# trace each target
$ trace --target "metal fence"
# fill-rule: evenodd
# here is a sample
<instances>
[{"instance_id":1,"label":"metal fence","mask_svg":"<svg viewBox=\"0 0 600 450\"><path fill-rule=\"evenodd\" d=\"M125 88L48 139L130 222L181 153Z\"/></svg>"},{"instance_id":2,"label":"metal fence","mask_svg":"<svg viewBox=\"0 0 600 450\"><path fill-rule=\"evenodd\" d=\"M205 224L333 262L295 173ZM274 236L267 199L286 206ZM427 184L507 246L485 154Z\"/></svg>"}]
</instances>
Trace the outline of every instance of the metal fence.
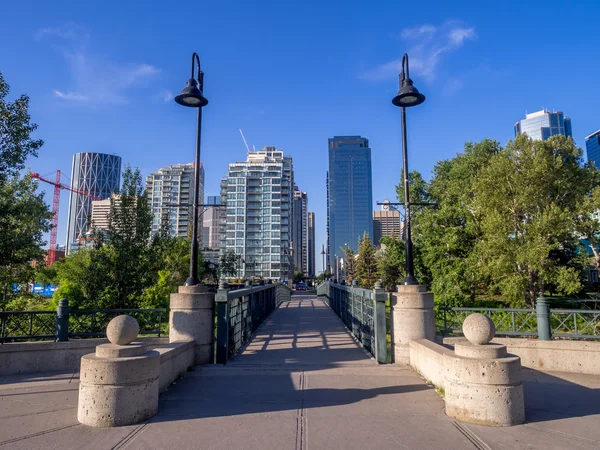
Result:
<instances>
[{"instance_id":1,"label":"metal fence","mask_svg":"<svg viewBox=\"0 0 600 450\"><path fill-rule=\"evenodd\" d=\"M436 309L436 328L442 335L457 334L462 334L462 323L467 316L474 313L481 313L491 318L496 328L496 334L500 336L536 336L542 339L548 339L552 337L559 337L579 339L600 339L600 311L588 310L556 309L549 309L544 301L542 308L534 309L470 308L446 307Z\"/></svg>"},{"instance_id":2,"label":"metal fence","mask_svg":"<svg viewBox=\"0 0 600 450\"><path fill-rule=\"evenodd\" d=\"M317 287L317 296L325 301L328 305L340 318L352 334L363 346L370 353L381 363L387 362L387 352L386 335L387 331L385 309L386 293L378 285L375 290L361 289L356 283L352 286L335 284L330 282L325 282Z\"/></svg>"},{"instance_id":3,"label":"metal fence","mask_svg":"<svg viewBox=\"0 0 600 450\"><path fill-rule=\"evenodd\" d=\"M215 300L216 304L217 323L216 338L217 342L216 349L216 363L224 364L242 348L251 338L253 334L269 315L284 301L290 300L291 290L287 285L276 283L241 289L230 291L225 284L219 286Z\"/></svg>"},{"instance_id":4,"label":"metal fence","mask_svg":"<svg viewBox=\"0 0 600 450\"><path fill-rule=\"evenodd\" d=\"M165 316L166 309L102 309L70 310L67 301L62 299L56 311L28 311L0 312L0 343L23 341L50 340L63 341L73 338L104 337L106 333L106 328L111 319L124 313L133 317L139 322L141 335L155 335L160 336L165 334L167 324L162 322Z\"/></svg>"}]
</instances>

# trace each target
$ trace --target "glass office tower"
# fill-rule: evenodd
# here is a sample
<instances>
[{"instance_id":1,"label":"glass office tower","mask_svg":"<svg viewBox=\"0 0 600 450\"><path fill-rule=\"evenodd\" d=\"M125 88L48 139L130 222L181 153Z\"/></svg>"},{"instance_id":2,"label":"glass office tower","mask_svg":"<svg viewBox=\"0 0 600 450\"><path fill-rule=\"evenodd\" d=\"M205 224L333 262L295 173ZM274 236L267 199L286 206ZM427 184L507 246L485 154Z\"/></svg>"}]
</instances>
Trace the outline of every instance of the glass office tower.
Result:
<instances>
[{"instance_id":1,"label":"glass office tower","mask_svg":"<svg viewBox=\"0 0 600 450\"><path fill-rule=\"evenodd\" d=\"M594 133L590 135L585 138L586 153L588 161L594 162L596 168L600 168L600 129Z\"/></svg>"},{"instance_id":2,"label":"glass office tower","mask_svg":"<svg viewBox=\"0 0 600 450\"><path fill-rule=\"evenodd\" d=\"M526 114L526 118L516 123L514 127L515 135L525 134L535 140L546 140L552 136L557 135L562 135L568 137L572 137L571 118L565 118L563 112L557 112L551 113L545 109L544 110L529 114Z\"/></svg>"},{"instance_id":3,"label":"glass office tower","mask_svg":"<svg viewBox=\"0 0 600 450\"><path fill-rule=\"evenodd\" d=\"M356 251L358 247L358 241L366 231L373 240L372 199L372 181L371 152L368 139L360 136L336 136L329 139L328 203L329 223L329 259L330 267L336 268L336 259L344 257L342 247L347 246Z\"/></svg>"}]
</instances>

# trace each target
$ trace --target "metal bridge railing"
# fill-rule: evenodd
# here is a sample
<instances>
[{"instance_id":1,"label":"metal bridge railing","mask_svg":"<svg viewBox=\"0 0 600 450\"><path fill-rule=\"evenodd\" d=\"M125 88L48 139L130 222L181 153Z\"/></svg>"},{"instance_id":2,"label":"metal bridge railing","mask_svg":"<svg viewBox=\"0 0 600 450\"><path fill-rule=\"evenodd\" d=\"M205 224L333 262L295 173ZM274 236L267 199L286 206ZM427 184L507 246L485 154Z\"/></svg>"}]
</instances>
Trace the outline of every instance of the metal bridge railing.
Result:
<instances>
[{"instance_id":1,"label":"metal bridge railing","mask_svg":"<svg viewBox=\"0 0 600 450\"><path fill-rule=\"evenodd\" d=\"M165 316L166 309L99 309L71 310L66 299L61 299L56 311L30 311L0 312L0 343L23 341L45 340L66 341L72 338L104 337L106 333L106 328L111 319L124 313L133 317L139 322L141 335L155 335L159 337L166 334L166 324L162 321Z\"/></svg>"},{"instance_id":2,"label":"metal bridge railing","mask_svg":"<svg viewBox=\"0 0 600 450\"><path fill-rule=\"evenodd\" d=\"M462 323L469 314L480 313L490 317L494 323L497 335L516 336L535 336L542 340L547 340L553 337L561 337L577 339L600 339L600 311L590 310L550 309L545 299L539 302L536 309L487 308L471 308L445 307L436 309L436 328L442 335L455 334L462 334Z\"/></svg>"},{"instance_id":3,"label":"metal bridge railing","mask_svg":"<svg viewBox=\"0 0 600 450\"><path fill-rule=\"evenodd\" d=\"M376 288L372 290L359 288L356 282L352 286L335 284L330 282L325 282L317 287L317 296L325 302L340 318L350 332L363 346L370 353L381 363L387 363L387 349L386 336L387 330L385 310L385 304L387 296L380 283L376 283Z\"/></svg>"},{"instance_id":4,"label":"metal bridge railing","mask_svg":"<svg viewBox=\"0 0 600 450\"><path fill-rule=\"evenodd\" d=\"M216 342L216 364L224 364L240 350L251 338L253 334L264 321L282 302L291 300L291 290L288 286L281 283L263 285L230 291L224 283L220 285L215 298L217 319Z\"/></svg>"}]
</instances>

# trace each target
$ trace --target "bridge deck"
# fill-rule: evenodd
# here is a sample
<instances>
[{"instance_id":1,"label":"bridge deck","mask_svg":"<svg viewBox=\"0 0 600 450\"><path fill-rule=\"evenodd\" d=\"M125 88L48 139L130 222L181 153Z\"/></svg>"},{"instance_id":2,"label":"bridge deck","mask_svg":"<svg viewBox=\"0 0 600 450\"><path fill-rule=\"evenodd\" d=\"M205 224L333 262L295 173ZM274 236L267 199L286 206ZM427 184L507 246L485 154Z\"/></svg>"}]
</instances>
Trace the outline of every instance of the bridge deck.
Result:
<instances>
[{"instance_id":1,"label":"bridge deck","mask_svg":"<svg viewBox=\"0 0 600 450\"><path fill-rule=\"evenodd\" d=\"M218 449L462 449L600 449L600 429L597 425L600 414L600 377L582 377L526 371L527 425L501 429L460 424L444 416L442 399L409 368L377 364L355 342L332 311L311 295L294 295L289 303L284 304L270 316L249 346L226 366L203 366L189 373L160 397L160 414L144 424L110 429L92 429L76 422L77 374L0 379L0 448L23 449Z\"/></svg>"}]
</instances>

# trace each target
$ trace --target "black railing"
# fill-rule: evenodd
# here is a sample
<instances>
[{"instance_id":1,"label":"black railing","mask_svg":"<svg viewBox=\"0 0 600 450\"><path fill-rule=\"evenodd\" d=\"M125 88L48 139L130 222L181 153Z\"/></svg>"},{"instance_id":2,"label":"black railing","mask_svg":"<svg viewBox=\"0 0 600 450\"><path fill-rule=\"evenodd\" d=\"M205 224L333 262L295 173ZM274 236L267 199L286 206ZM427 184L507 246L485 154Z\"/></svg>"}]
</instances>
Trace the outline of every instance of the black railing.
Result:
<instances>
[{"instance_id":1,"label":"black railing","mask_svg":"<svg viewBox=\"0 0 600 450\"><path fill-rule=\"evenodd\" d=\"M63 299L59 304L57 311L18 311L0 312L0 343L10 342L48 340L65 341L71 338L105 337L107 324L116 316L125 314L133 317L138 321L140 328L140 335L155 335L159 337L168 333L167 328L167 323L162 321L166 316L166 309L102 309L70 310L67 302Z\"/></svg>"},{"instance_id":2,"label":"black railing","mask_svg":"<svg viewBox=\"0 0 600 450\"><path fill-rule=\"evenodd\" d=\"M340 318L347 328L366 350L374 356L379 362L384 363L388 362L386 341L387 337L387 325L385 309L386 294L378 283L375 290L362 289L357 285L349 286L325 282L317 287L317 294Z\"/></svg>"},{"instance_id":3,"label":"black railing","mask_svg":"<svg viewBox=\"0 0 600 450\"><path fill-rule=\"evenodd\" d=\"M269 315L282 302L290 299L291 293L290 288L283 284L278 283L251 287L230 291L226 285L221 285L217 291L216 300L217 327L216 338L217 342L216 349L216 363L224 364L242 348L251 338L253 334Z\"/></svg>"}]
</instances>

